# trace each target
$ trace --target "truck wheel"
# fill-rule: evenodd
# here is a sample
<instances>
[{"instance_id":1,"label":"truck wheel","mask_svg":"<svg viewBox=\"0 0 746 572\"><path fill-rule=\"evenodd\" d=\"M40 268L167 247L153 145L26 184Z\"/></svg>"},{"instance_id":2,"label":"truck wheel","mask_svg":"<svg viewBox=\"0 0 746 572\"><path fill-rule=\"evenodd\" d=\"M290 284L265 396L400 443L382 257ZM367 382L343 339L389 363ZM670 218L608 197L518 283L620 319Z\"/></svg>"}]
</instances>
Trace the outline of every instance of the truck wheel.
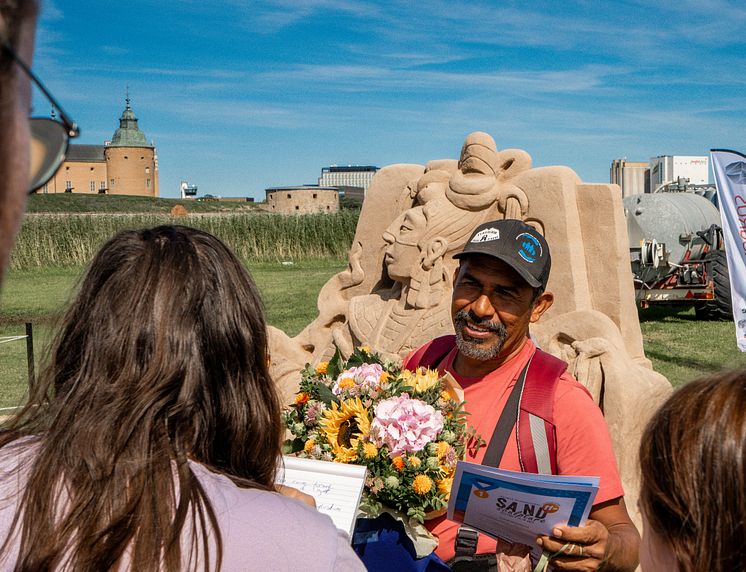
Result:
<instances>
[{"instance_id":1,"label":"truck wheel","mask_svg":"<svg viewBox=\"0 0 746 572\"><path fill-rule=\"evenodd\" d=\"M705 256L705 266L709 275L714 280L714 289L715 299L702 302L695 307L695 311L697 319L712 320L733 320L729 275L725 250L714 250L708 252Z\"/></svg>"}]
</instances>

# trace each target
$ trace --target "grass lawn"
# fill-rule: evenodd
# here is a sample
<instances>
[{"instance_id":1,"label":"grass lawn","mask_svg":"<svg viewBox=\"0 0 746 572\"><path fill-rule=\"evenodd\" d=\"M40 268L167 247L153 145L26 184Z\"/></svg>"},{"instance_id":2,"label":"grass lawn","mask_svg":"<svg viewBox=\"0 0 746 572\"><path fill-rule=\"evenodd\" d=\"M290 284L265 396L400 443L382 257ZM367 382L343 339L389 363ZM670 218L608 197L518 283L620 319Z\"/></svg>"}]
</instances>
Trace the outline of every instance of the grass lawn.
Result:
<instances>
[{"instance_id":1,"label":"grass lawn","mask_svg":"<svg viewBox=\"0 0 746 572\"><path fill-rule=\"evenodd\" d=\"M707 322L695 321L693 309L653 308L639 313L646 354L656 369L677 386L699 376L726 368L746 366L746 356L736 349L734 325L730 322ZM37 370L51 335L55 321L73 291L81 273L79 268L54 269L46 268L41 270L11 271L7 277L0 300L0 336L23 335L25 321L34 323L34 341ZM269 323L282 329L293 336L317 316L316 301L318 292L328 278L345 268L346 262L333 260L298 262L292 265L273 263L249 263L249 268L262 293ZM27 382L26 347L24 340L0 344L0 407L13 407L23 400Z\"/></svg>"},{"instance_id":2,"label":"grass lawn","mask_svg":"<svg viewBox=\"0 0 746 572\"><path fill-rule=\"evenodd\" d=\"M254 203L243 201L224 201L218 200L206 201L145 197L110 195L60 194L34 194L29 197L26 212L31 213L51 213L58 214L81 213L168 213L177 204L184 205L188 212L203 213L253 211L257 210Z\"/></svg>"},{"instance_id":3,"label":"grass lawn","mask_svg":"<svg viewBox=\"0 0 746 572\"><path fill-rule=\"evenodd\" d=\"M35 359L37 371L45 353L60 312L73 293L82 272L80 268L47 268L39 270L9 271L0 298L0 337L23 335L25 331L24 322L33 322ZM266 309L268 323L279 327L290 335L295 335L317 316L316 297L323 284L333 275L346 267L346 261L330 260L297 262L291 265L253 262L248 264L249 270L261 291ZM25 340L0 343L0 408L17 406L24 398L28 380Z\"/></svg>"}]
</instances>

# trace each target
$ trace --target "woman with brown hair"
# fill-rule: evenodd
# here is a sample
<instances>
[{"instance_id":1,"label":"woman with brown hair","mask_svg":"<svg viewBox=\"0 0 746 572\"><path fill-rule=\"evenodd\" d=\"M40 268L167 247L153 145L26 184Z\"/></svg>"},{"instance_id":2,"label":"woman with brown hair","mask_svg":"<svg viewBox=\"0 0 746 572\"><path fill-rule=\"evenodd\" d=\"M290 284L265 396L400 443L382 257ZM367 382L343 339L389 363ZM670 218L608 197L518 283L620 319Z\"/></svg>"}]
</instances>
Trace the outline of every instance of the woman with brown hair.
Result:
<instances>
[{"instance_id":1,"label":"woman with brown hair","mask_svg":"<svg viewBox=\"0 0 746 572\"><path fill-rule=\"evenodd\" d=\"M274 485L282 435L279 399L267 369L266 330L260 298L249 274L224 244L205 232L178 226L164 226L149 230L121 232L97 253L52 345L50 360L24 407L0 430L0 542L0 569L39 570L363 570L345 535L337 531L329 518L298 502L276 493Z\"/></svg>"},{"instance_id":2,"label":"woman with brown hair","mask_svg":"<svg viewBox=\"0 0 746 572\"><path fill-rule=\"evenodd\" d=\"M642 477L640 504L643 516L644 530L640 559L643 572L674 570L681 572L730 572L746 570L746 370L738 370L691 382L674 393L651 420L642 439L640 454Z\"/></svg>"}]
</instances>

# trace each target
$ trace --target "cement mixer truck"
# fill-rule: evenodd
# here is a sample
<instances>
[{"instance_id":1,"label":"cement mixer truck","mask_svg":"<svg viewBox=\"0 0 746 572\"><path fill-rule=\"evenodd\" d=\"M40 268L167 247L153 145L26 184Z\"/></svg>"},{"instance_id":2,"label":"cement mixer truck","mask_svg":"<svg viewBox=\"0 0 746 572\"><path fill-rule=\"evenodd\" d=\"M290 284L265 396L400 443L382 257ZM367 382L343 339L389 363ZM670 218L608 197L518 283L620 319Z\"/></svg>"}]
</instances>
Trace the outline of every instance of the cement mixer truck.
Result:
<instances>
[{"instance_id":1,"label":"cement mixer truck","mask_svg":"<svg viewBox=\"0 0 746 572\"><path fill-rule=\"evenodd\" d=\"M643 309L652 304L685 304L694 305L697 318L732 320L730 283L720 224L720 215L716 206L704 196L691 192L661 192L628 196L623 201L630 244L630 256L638 302Z\"/></svg>"}]
</instances>

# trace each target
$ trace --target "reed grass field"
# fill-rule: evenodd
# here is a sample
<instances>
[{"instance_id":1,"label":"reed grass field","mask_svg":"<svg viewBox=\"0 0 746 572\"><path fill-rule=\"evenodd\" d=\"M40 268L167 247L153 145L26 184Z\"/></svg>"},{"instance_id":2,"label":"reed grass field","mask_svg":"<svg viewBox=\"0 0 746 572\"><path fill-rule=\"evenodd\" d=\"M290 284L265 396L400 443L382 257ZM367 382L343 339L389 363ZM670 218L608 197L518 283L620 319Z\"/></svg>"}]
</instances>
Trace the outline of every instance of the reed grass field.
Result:
<instances>
[{"instance_id":1,"label":"reed grass field","mask_svg":"<svg viewBox=\"0 0 746 572\"><path fill-rule=\"evenodd\" d=\"M46 214L26 217L11 257L11 270L39 269L49 267L83 267L103 243L120 230L151 227L163 224L182 224L204 230L222 239L241 259L262 262L272 261L338 259L345 258L355 233L359 212L354 210L342 210L337 213L287 216L259 213L207 215L192 215L176 219L166 214Z\"/></svg>"}]
</instances>

